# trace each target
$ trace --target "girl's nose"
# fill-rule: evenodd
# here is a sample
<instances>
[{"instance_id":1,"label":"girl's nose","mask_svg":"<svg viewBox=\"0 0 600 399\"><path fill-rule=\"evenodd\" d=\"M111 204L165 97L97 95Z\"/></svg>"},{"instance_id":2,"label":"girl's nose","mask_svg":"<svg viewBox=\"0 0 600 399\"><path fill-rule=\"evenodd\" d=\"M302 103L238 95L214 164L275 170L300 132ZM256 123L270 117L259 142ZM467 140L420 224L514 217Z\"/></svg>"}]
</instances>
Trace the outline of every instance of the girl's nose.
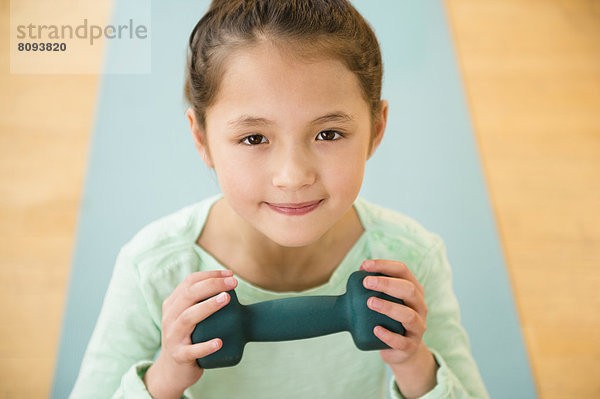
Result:
<instances>
[{"instance_id":1,"label":"girl's nose","mask_svg":"<svg viewBox=\"0 0 600 399\"><path fill-rule=\"evenodd\" d=\"M277 159L274 165L272 182L275 187L286 190L292 191L296 191L306 186L312 185L316 179L315 167L314 163L310 158L310 156L300 149L295 148L287 151L280 151L277 155Z\"/></svg>"}]
</instances>

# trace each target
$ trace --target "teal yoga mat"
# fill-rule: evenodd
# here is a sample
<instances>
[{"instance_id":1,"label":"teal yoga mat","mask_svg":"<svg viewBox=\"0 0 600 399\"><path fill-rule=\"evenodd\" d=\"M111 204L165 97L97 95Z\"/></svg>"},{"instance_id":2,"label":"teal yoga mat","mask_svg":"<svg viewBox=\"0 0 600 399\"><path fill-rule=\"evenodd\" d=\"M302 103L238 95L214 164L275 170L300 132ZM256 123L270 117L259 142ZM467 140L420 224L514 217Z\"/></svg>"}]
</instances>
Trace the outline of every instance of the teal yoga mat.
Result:
<instances>
[{"instance_id":1,"label":"teal yoga mat","mask_svg":"<svg viewBox=\"0 0 600 399\"><path fill-rule=\"evenodd\" d=\"M502 251L470 120L444 6L442 1L355 0L354 4L374 28L381 43L384 59L384 97L390 101L389 123L383 143L368 164L361 197L407 214L444 238L454 273L454 287L461 306L463 323L469 334L473 353L491 397L532 398L536 395L515 309ZM79 214L75 249L52 393L53 398L66 398L75 381L84 351L94 326L119 248L147 223L219 191L216 179L206 168L197 154L188 128L182 91L186 47L189 33L208 5L208 1L184 0L175 2L152 2L150 35L151 44L151 74L102 75L87 173ZM127 21L134 11L135 1L116 0L112 21ZM122 54L109 43L104 69L108 72L122 61Z\"/></svg>"}]
</instances>

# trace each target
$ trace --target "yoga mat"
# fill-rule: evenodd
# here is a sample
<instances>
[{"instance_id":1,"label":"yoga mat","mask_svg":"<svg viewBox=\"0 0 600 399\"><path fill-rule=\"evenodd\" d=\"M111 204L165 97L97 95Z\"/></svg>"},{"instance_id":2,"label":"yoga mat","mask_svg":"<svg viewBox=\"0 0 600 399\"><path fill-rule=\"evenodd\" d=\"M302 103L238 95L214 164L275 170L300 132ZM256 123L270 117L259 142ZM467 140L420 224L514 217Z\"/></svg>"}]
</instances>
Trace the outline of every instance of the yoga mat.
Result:
<instances>
[{"instance_id":1,"label":"yoga mat","mask_svg":"<svg viewBox=\"0 0 600 399\"><path fill-rule=\"evenodd\" d=\"M454 287L461 306L463 323L469 335L473 354L491 397L532 398L536 395L515 309L502 251L465 99L443 1L354 0L354 4L374 28L381 44L384 58L384 96L390 103L389 120L386 135L376 154L368 163L361 197L411 216L445 240L454 274ZM144 225L182 207L219 192L216 177L205 167L195 149L184 112L186 108L182 93L186 48L189 33L208 6L208 1L187 0L175 2L153 2L151 10L151 74L103 74L101 80L86 180L81 202L69 287L51 398L66 398L75 381L83 354L95 324L119 249ZM127 21L134 9L132 1L116 0L112 21ZM109 44L106 56L105 71L118 70L121 54Z\"/></svg>"}]
</instances>

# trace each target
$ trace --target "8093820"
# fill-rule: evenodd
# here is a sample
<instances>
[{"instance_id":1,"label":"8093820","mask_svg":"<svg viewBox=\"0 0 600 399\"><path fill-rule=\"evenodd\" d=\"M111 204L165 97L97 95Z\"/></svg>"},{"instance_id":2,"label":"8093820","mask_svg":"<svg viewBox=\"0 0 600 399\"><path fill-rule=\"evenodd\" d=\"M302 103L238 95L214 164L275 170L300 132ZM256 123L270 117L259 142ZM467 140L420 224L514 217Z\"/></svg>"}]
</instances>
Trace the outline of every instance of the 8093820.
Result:
<instances>
[{"instance_id":1,"label":"8093820","mask_svg":"<svg viewBox=\"0 0 600 399\"><path fill-rule=\"evenodd\" d=\"M66 43L62 42L61 43L51 42L41 42L39 43L35 42L31 43L27 42L19 42L17 46L18 51L29 51L52 52L65 52L67 48Z\"/></svg>"}]
</instances>

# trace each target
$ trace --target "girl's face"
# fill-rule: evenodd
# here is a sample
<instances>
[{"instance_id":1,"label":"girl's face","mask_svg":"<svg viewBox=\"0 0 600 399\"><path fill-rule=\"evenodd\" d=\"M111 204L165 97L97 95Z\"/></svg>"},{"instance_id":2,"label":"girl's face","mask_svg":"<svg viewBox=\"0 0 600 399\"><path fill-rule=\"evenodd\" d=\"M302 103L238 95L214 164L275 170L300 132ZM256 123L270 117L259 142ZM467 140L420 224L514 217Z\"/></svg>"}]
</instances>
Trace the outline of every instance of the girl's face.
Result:
<instances>
[{"instance_id":1,"label":"girl's face","mask_svg":"<svg viewBox=\"0 0 600 399\"><path fill-rule=\"evenodd\" d=\"M226 202L249 225L279 245L293 247L308 245L318 240L348 213L361 188L366 161L380 142L386 123L387 105L384 101L379 121L375 124L372 148L368 148L373 128L367 103L363 98L357 77L338 60L328 59L306 62L283 52L270 44L264 44L233 52L226 61L226 70L215 103L206 111L206 129L203 133L195 122L192 110L188 111L196 143L208 167L214 167Z\"/></svg>"}]
</instances>

